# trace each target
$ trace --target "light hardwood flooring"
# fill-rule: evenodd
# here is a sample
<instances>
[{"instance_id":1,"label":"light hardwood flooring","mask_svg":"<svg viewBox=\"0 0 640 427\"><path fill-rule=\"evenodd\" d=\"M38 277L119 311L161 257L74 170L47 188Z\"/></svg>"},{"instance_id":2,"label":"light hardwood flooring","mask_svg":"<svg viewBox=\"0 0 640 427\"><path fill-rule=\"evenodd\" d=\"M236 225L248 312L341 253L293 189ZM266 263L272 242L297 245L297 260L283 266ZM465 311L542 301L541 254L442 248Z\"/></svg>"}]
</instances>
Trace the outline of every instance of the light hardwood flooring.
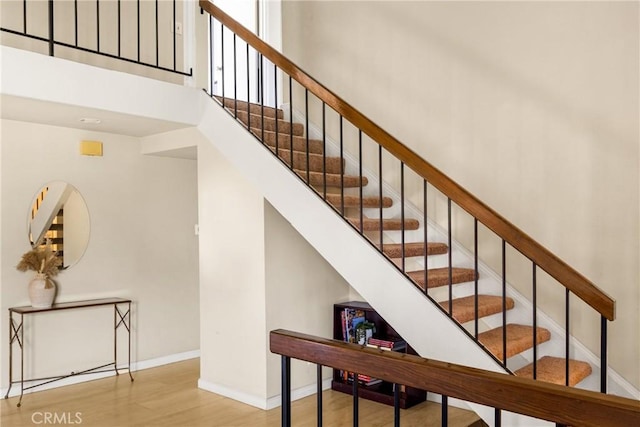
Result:
<instances>
[{"instance_id":1,"label":"light hardwood flooring","mask_svg":"<svg viewBox=\"0 0 640 427\"><path fill-rule=\"evenodd\" d=\"M16 407L18 397L0 401L0 425L4 427L16 427L54 424L44 422L47 413L52 414L49 421L65 421L67 425L99 427L160 426L196 427L200 426L215 427L232 426L243 427L280 426L280 408L264 411L197 388L199 373L199 358L133 373L135 382L131 383L127 374L24 395L21 408ZM323 393L324 405L324 426L352 426L352 399L349 395L328 390ZM401 426L440 426L440 406L430 401L401 412ZM360 398L360 426L393 426L393 408ZM292 422L294 426L316 426L316 400L315 395L292 403ZM474 413L454 408L449 409L449 426L477 426L478 417Z\"/></svg>"}]
</instances>

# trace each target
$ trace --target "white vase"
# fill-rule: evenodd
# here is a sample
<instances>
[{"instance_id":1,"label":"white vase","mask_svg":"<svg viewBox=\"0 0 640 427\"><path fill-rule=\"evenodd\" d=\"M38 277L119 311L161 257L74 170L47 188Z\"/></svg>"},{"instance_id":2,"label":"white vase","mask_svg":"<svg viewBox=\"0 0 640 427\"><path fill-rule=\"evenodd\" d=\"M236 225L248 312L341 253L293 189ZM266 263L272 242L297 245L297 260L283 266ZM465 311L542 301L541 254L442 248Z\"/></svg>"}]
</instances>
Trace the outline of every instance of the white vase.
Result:
<instances>
[{"instance_id":1,"label":"white vase","mask_svg":"<svg viewBox=\"0 0 640 427\"><path fill-rule=\"evenodd\" d=\"M28 288L28 292L32 307L37 308L48 308L52 306L56 291L55 283L49 279L45 274L37 273L36 274L29 284ZM48 282L49 288L46 287Z\"/></svg>"}]
</instances>

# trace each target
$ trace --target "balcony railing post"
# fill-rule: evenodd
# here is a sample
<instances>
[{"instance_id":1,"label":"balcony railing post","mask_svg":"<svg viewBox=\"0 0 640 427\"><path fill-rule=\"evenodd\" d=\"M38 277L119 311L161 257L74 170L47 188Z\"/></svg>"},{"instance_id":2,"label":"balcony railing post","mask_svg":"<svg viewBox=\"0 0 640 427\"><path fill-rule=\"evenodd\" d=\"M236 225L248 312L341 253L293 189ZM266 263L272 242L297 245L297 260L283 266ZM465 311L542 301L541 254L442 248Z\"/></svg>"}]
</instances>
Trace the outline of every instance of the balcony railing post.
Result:
<instances>
[{"instance_id":1,"label":"balcony railing post","mask_svg":"<svg viewBox=\"0 0 640 427\"><path fill-rule=\"evenodd\" d=\"M323 382L322 373L322 365L318 363L317 368L317 427L322 427L323 423L323 398L322 391L323 393L322 380Z\"/></svg>"},{"instance_id":2,"label":"balcony railing post","mask_svg":"<svg viewBox=\"0 0 640 427\"><path fill-rule=\"evenodd\" d=\"M54 56L54 0L49 0L48 5L48 15L49 37L48 43L49 49L49 56ZM25 32L26 34L26 2L25 5Z\"/></svg>"}]
</instances>

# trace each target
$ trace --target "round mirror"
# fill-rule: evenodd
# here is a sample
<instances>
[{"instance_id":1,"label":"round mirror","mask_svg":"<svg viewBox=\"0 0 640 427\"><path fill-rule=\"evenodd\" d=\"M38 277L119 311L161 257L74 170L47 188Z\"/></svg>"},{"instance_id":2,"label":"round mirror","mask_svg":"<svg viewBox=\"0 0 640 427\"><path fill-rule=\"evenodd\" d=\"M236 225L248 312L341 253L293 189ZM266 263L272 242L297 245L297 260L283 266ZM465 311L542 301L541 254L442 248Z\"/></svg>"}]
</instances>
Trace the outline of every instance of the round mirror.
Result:
<instances>
[{"instance_id":1,"label":"round mirror","mask_svg":"<svg viewBox=\"0 0 640 427\"><path fill-rule=\"evenodd\" d=\"M68 183L61 181L53 181L41 188L34 198L30 208L28 228L30 242L33 248L45 244L50 239L54 249L63 260L63 264L61 268L65 269L77 263L83 255L88 245L90 230L89 214L85 201L77 189Z\"/></svg>"}]
</instances>

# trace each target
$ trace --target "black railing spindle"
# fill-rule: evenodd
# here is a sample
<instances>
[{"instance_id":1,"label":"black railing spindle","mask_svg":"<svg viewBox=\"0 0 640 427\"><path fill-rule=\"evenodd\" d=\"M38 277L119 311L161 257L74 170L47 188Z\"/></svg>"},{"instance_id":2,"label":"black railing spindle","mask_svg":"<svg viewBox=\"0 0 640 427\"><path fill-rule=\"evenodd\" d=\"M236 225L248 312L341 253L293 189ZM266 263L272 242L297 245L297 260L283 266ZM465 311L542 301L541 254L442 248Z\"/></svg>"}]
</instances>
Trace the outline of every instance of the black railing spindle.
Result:
<instances>
[{"instance_id":1,"label":"black railing spindle","mask_svg":"<svg viewBox=\"0 0 640 427\"><path fill-rule=\"evenodd\" d=\"M401 197L401 254L402 273L406 271L405 246L405 199L404 176L404 164L402 161L400 164L400 175ZM382 207L383 203L381 198L380 203Z\"/></svg>"},{"instance_id":2,"label":"black railing spindle","mask_svg":"<svg viewBox=\"0 0 640 427\"><path fill-rule=\"evenodd\" d=\"M317 367L317 426L322 427L323 423L323 390L322 365L318 364Z\"/></svg>"},{"instance_id":3,"label":"black railing spindle","mask_svg":"<svg viewBox=\"0 0 640 427\"><path fill-rule=\"evenodd\" d=\"M281 408L282 426L287 427L291 426L291 359L287 356L282 356L281 361Z\"/></svg>"},{"instance_id":4,"label":"black railing spindle","mask_svg":"<svg viewBox=\"0 0 640 427\"><path fill-rule=\"evenodd\" d=\"M78 0L74 0L74 41L76 48L78 45ZM119 19L120 11L120 0L118 0L118 17ZM120 55L120 53L118 50L118 55ZM118 23L119 25L119 20Z\"/></svg>"},{"instance_id":5,"label":"black railing spindle","mask_svg":"<svg viewBox=\"0 0 640 427\"><path fill-rule=\"evenodd\" d=\"M211 15L209 15L209 38L210 48L209 61L210 91L210 95L214 96L214 63L214 27L213 20ZM224 98L222 101L224 107Z\"/></svg>"},{"instance_id":6,"label":"black railing spindle","mask_svg":"<svg viewBox=\"0 0 640 427\"><path fill-rule=\"evenodd\" d=\"M442 395L441 402L441 426L443 427L447 427L448 425L448 396L444 395Z\"/></svg>"},{"instance_id":7,"label":"black railing spindle","mask_svg":"<svg viewBox=\"0 0 640 427\"><path fill-rule=\"evenodd\" d=\"M537 267L534 261L532 268L532 291L533 313L533 353L533 379L537 379L537 332L536 334L537 328Z\"/></svg>"},{"instance_id":8,"label":"black railing spindle","mask_svg":"<svg viewBox=\"0 0 640 427\"><path fill-rule=\"evenodd\" d=\"M426 180L423 180L423 211L424 233L424 281L425 285L424 290L425 295L428 295L428 278L429 274L428 269L428 213L427 209L428 207L428 184Z\"/></svg>"},{"instance_id":9,"label":"black railing spindle","mask_svg":"<svg viewBox=\"0 0 640 427\"><path fill-rule=\"evenodd\" d=\"M250 44L246 43L246 72L247 76L246 77L247 99L247 130L251 133L251 116L250 93L250 77L249 54L249 45Z\"/></svg>"},{"instance_id":10,"label":"black railing spindle","mask_svg":"<svg viewBox=\"0 0 640 427\"><path fill-rule=\"evenodd\" d=\"M225 54L224 31L224 25L221 24L221 80L221 84L222 88L221 92L223 100L223 104L224 103L225 97L225 76L226 72L225 63Z\"/></svg>"},{"instance_id":11,"label":"black railing spindle","mask_svg":"<svg viewBox=\"0 0 640 427\"><path fill-rule=\"evenodd\" d=\"M400 398L401 394L400 389L400 384L393 384L394 396L394 427L400 427Z\"/></svg>"},{"instance_id":12,"label":"black railing spindle","mask_svg":"<svg viewBox=\"0 0 640 427\"><path fill-rule=\"evenodd\" d=\"M96 0L96 36L97 42L96 47L97 45L97 51L100 52L100 4L99 0Z\"/></svg>"},{"instance_id":13,"label":"black railing spindle","mask_svg":"<svg viewBox=\"0 0 640 427\"><path fill-rule=\"evenodd\" d=\"M568 386L569 384L569 374L570 340L570 290L565 288L565 385Z\"/></svg>"},{"instance_id":14,"label":"black railing spindle","mask_svg":"<svg viewBox=\"0 0 640 427\"><path fill-rule=\"evenodd\" d=\"M121 0L117 0L117 55L121 57ZM76 47L77 45L77 8L76 10ZM212 27L210 27L210 31L212 31ZM76 4L77 4L77 0L76 0ZM210 21L211 23L211 18Z\"/></svg>"},{"instance_id":15,"label":"black railing spindle","mask_svg":"<svg viewBox=\"0 0 640 427\"><path fill-rule=\"evenodd\" d=\"M447 223L448 245L449 249L448 254L448 315L453 318L453 276L452 253L452 202L450 198L447 198Z\"/></svg>"},{"instance_id":16,"label":"black railing spindle","mask_svg":"<svg viewBox=\"0 0 640 427\"><path fill-rule=\"evenodd\" d=\"M177 31L176 24L176 0L173 0L173 17L172 21L173 29L173 69L175 70L177 69L176 62L177 64L176 58L177 54L176 43L176 35ZM235 44L234 47L235 49Z\"/></svg>"},{"instance_id":17,"label":"black railing spindle","mask_svg":"<svg viewBox=\"0 0 640 427\"><path fill-rule=\"evenodd\" d=\"M341 174L340 178L341 182L340 189L341 187L341 206L340 210L343 217L345 215L344 184L344 158L343 135L343 118L340 114L339 123L339 134L340 156L340 168Z\"/></svg>"},{"instance_id":18,"label":"black railing spindle","mask_svg":"<svg viewBox=\"0 0 640 427\"><path fill-rule=\"evenodd\" d=\"M140 62L141 52L141 42L140 44L141 38L140 32L141 26L141 17L140 4L140 0L137 0L137 61Z\"/></svg>"},{"instance_id":19,"label":"black railing spindle","mask_svg":"<svg viewBox=\"0 0 640 427\"><path fill-rule=\"evenodd\" d=\"M600 389L601 393L607 393L607 373L608 367L607 340L607 319L605 316L601 316L601 347L600 356L601 362L600 373L601 377L600 382Z\"/></svg>"},{"instance_id":20,"label":"black railing spindle","mask_svg":"<svg viewBox=\"0 0 640 427\"><path fill-rule=\"evenodd\" d=\"M327 184L326 161L326 105L323 101L322 106L322 131L323 153L322 157L323 161L323 168L322 166L323 174L323 196L326 201L327 193Z\"/></svg>"},{"instance_id":21,"label":"black railing spindle","mask_svg":"<svg viewBox=\"0 0 640 427\"><path fill-rule=\"evenodd\" d=\"M293 171L294 167L294 136L293 127L294 122L293 117L293 105L292 82L292 78L293 77L289 76L289 120L290 154L290 167Z\"/></svg>"},{"instance_id":22,"label":"black railing spindle","mask_svg":"<svg viewBox=\"0 0 640 427\"><path fill-rule=\"evenodd\" d=\"M159 65L159 8L158 1L160 0L156 0L155 3L155 32L156 42L155 46L156 60L156 65ZM174 30L175 32L175 27Z\"/></svg>"},{"instance_id":23,"label":"black railing spindle","mask_svg":"<svg viewBox=\"0 0 640 427\"><path fill-rule=\"evenodd\" d=\"M359 201L360 205L359 214L359 230L360 234L364 234L363 215L363 161L362 138L362 130L359 129L358 136L358 141L359 175Z\"/></svg>"},{"instance_id":24,"label":"black railing spindle","mask_svg":"<svg viewBox=\"0 0 640 427\"><path fill-rule=\"evenodd\" d=\"M503 365L506 369L507 365L507 334L506 303L506 241L502 238L502 336L503 358ZM534 343L538 342L537 341L536 333L534 330Z\"/></svg>"},{"instance_id":25,"label":"black railing spindle","mask_svg":"<svg viewBox=\"0 0 640 427\"><path fill-rule=\"evenodd\" d=\"M478 271L479 267L478 228L478 222L477 218L474 218L474 273L475 271L474 283L474 335L477 340L479 332L479 303L478 299L479 293L479 276Z\"/></svg>"},{"instance_id":26,"label":"black railing spindle","mask_svg":"<svg viewBox=\"0 0 640 427\"><path fill-rule=\"evenodd\" d=\"M238 81L237 72L237 37L235 33L233 33L233 66L234 72L233 76L234 98L234 116L237 120L238 114L238 109L237 100L238 96L237 91L237 79Z\"/></svg>"},{"instance_id":27,"label":"black railing spindle","mask_svg":"<svg viewBox=\"0 0 640 427\"><path fill-rule=\"evenodd\" d=\"M309 123L309 110L308 99L309 91L305 87L305 123L306 145L306 176L307 184L311 186L310 177L310 165L309 167L310 158Z\"/></svg>"},{"instance_id":28,"label":"black railing spindle","mask_svg":"<svg viewBox=\"0 0 640 427\"><path fill-rule=\"evenodd\" d=\"M54 56L54 0L49 0L48 7L49 32L49 56ZM26 12L26 7L25 10Z\"/></svg>"},{"instance_id":29,"label":"black railing spindle","mask_svg":"<svg viewBox=\"0 0 640 427\"><path fill-rule=\"evenodd\" d=\"M274 65L274 107L277 113L278 107L277 97L278 87L278 80L277 75L278 71L276 63ZM275 144L276 156L278 157L280 156L279 149L279 134L278 125L279 123L277 119L275 121Z\"/></svg>"},{"instance_id":30,"label":"black railing spindle","mask_svg":"<svg viewBox=\"0 0 640 427\"><path fill-rule=\"evenodd\" d=\"M353 426L358 427L359 421L359 396L358 377L358 373L352 373L353 377L352 389L353 401Z\"/></svg>"},{"instance_id":31,"label":"black railing spindle","mask_svg":"<svg viewBox=\"0 0 640 427\"><path fill-rule=\"evenodd\" d=\"M501 427L501 410L497 408L494 408L494 427Z\"/></svg>"},{"instance_id":32,"label":"black railing spindle","mask_svg":"<svg viewBox=\"0 0 640 427\"><path fill-rule=\"evenodd\" d=\"M23 0L23 33L26 34L27 34L27 0Z\"/></svg>"},{"instance_id":33,"label":"black railing spindle","mask_svg":"<svg viewBox=\"0 0 640 427\"><path fill-rule=\"evenodd\" d=\"M265 144L265 128L264 124L265 120L264 109L264 58L262 54L259 55L260 65L259 71L260 91L260 97L261 119L261 141ZM276 108L275 113L275 117L278 118L278 113Z\"/></svg>"},{"instance_id":34,"label":"black railing spindle","mask_svg":"<svg viewBox=\"0 0 640 427\"><path fill-rule=\"evenodd\" d=\"M382 162L382 147L380 144L378 147L378 164L379 168L378 173L378 177L379 183L378 181L379 191L379 199L382 200L383 196L382 167L383 169ZM383 216L383 211L382 204L380 204L379 209L379 229L380 227L379 233L380 247L381 252L383 249L383 233L384 229Z\"/></svg>"}]
</instances>

